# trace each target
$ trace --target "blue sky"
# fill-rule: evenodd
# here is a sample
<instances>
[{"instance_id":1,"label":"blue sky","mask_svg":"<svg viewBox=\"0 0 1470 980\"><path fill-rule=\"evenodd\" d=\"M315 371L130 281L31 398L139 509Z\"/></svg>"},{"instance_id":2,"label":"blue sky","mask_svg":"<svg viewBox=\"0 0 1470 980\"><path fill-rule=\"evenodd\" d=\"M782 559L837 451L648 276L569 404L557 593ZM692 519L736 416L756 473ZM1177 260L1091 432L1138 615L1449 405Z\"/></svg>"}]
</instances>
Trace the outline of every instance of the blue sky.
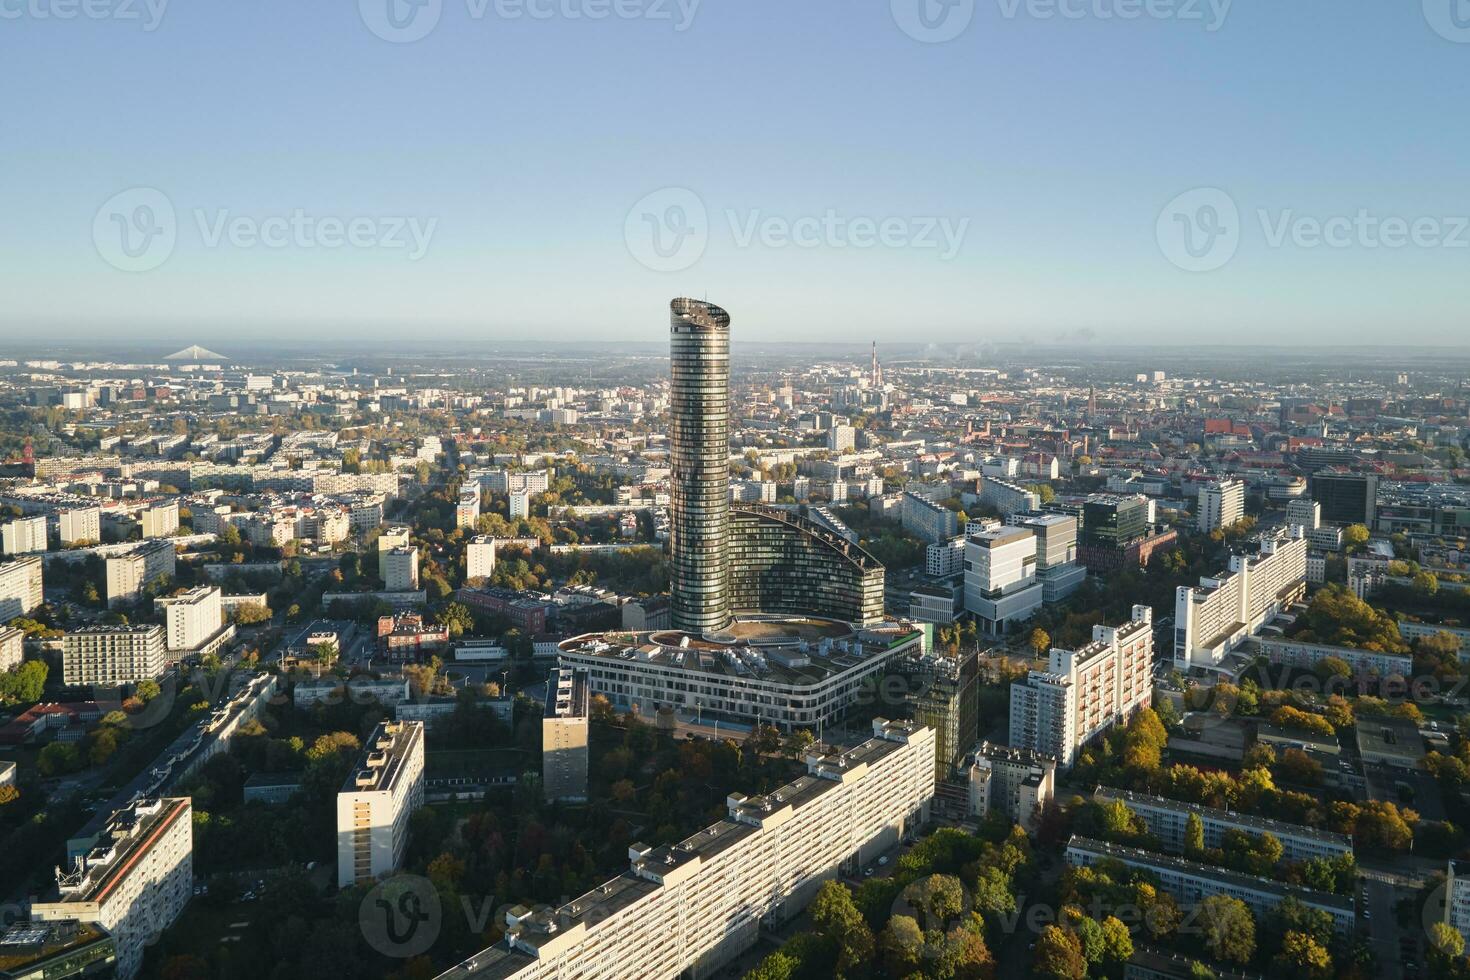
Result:
<instances>
[{"instance_id":1,"label":"blue sky","mask_svg":"<svg viewBox=\"0 0 1470 980\"><path fill-rule=\"evenodd\" d=\"M671 295L705 295L731 309L741 339L1056 340L1086 329L1100 342L1466 343L1470 292L1470 192L1465 97L1470 38L1449 16L1451 0L1238 0L1225 13L1201 0L1155 0L1157 16L1107 17L1143 0L1071 0L1067 18L1045 0L976 0L967 28L943 44L916 40L899 27L919 0L702 0L687 23L676 0L619 0L629 17L587 18L601 0L537 0L552 16L510 18L474 0L442 0L434 30L411 44L374 35L388 1L173 0L150 31L147 0L88 0L117 17L57 19L79 0L0 0L0 109L1 335L85 338L126 330L226 346L231 335L465 339L659 339ZM1206 228L1195 196L1184 219L1165 212L1182 193L1212 187L1239 212L1208 272L1182 269L1171 229ZM161 193L173 212L171 240L131 272L108 240L137 216L139 188ZM661 256L638 236L669 222L698 231L680 254ZM1416 242L1378 248L1362 222L1421 222ZM1335 248L1315 241L1310 222L1361 216ZM329 245L356 221L358 244ZM692 196L704 215L667 212Z\"/></svg>"}]
</instances>

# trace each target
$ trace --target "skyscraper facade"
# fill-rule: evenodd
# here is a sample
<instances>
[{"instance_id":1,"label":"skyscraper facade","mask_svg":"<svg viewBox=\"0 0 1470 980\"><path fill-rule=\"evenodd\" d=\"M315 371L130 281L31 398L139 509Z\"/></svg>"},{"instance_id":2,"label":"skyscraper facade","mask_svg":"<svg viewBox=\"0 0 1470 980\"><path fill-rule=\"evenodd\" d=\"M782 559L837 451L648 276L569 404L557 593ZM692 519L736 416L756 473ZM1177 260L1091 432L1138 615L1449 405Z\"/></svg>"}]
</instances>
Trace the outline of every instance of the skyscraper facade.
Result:
<instances>
[{"instance_id":1,"label":"skyscraper facade","mask_svg":"<svg viewBox=\"0 0 1470 980\"><path fill-rule=\"evenodd\" d=\"M673 300L671 322L671 419L670 434L672 478L671 565L671 622L675 629L703 635L727 628L731 623L727 570L727 546L730 520L729 481L729 315L722 308L700 301L682 298Z\"/></svg>"}]
</instances>

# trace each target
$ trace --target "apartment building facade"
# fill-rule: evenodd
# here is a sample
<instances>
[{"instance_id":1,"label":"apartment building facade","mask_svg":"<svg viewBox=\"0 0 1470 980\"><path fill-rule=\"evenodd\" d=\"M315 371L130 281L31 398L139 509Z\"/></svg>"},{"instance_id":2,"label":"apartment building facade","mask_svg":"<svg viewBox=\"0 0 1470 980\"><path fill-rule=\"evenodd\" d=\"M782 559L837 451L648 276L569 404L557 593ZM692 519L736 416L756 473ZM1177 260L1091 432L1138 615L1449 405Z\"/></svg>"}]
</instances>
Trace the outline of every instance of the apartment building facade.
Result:
<instances>
[{"instance_id":1,"label":"apartment building facade","mask_svg":"<svg viewBox=\"0 0 1470 980\"><path fill-rule=\"evenodd\" d=\"M1176 591L1174 661L1176 670L1216 667L1227 654L1305 593L1308 544L1303 528L1295 525L1262 533L1256 539L1257 553L1231 555L1228 570L1213 577L1202 578L1199 588L1181 587Z\"/></svg>"},{"instance_id":2,"label":"apartment building facade","mask_svg":"<svg viewBox=\"0 0 1470 980\"><path fill-rule=\"evenodd\" d=\"M383 721L375 728L337 797L336 815L339 887L371 882L399 868L409 836L409 821L413 811L424 804L424 724L416 721Z\"/></svg>"},{"instance_id":3,"label":"apartment building facade","mask_svg":"<svg viewBox=\"0 0 1470 980\"><path fill-rule=\"evenodd\" d=\"M154 624L134 626L91 626L64 634L62 657L64 682L69 685L108 685L133 684L146 680L155 680L163 674L167 664L165 633L162 627Z\"/></svg>"},{"instance_id":4,"label":"apartment building facade","mask_svg":"<svg viewBox=\"0 0 1470 980\"><path fill-rule=\"evenodd\" d=\"M106 559L106 600L110 607L135 602L142 598L144 589L151 583L160 578L172 579L175 573L176 557L174 546L169 541L157 541L124 555Z\"/></svg>"},{"instance_id":5,"label":"apartment building facade","mask_svg":"<svg viewBox=\"0 0 1470 980\"><path fill-rule=\"evenodd\" d=\"M1144 821L1150 831L1170 852L1183 853L1186 828L1191 814L1201 819L1205 848L1220 848L1227 831L1238 830L1257 836L1268 833L1282 842L1284 860L1296 862L1312 859L1330 859L1354 853L1352 837L1305 826L1109 787L1098 787L1093 800L1101 805L1120 801Z\"/></svg>"},{"instance_id":6,"label":"apartment building facade","mask_svg":"<svg viewBox=\"0 0 1470 980\"><path fill-rule=\"evenodd\" d=\"M222 591L219 587L200 586L175 596L155 598L155 608L164 612L166 625L167 650L178 652L194 650L216 635L223 628Z\"/></svg>"},{"instance_id":7,"label":"apartment building facade","mask_svg":"<svg viewBox=\"0 0 1470 980\"><path fill-rule=\"evenodd\" d=\"M0 622L6 622L20 616L27 616L43 603L43 564L40 557L32 555L10 562L0 563Z\"/></svg>"}]
</instances>

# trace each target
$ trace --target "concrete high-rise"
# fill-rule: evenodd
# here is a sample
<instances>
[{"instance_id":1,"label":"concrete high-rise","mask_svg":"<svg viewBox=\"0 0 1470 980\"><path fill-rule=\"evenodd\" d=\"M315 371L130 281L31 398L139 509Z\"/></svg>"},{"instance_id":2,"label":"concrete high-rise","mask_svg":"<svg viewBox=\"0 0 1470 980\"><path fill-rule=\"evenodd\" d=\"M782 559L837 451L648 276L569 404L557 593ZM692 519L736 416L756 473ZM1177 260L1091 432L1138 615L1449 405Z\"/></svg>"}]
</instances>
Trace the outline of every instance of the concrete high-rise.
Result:
<instances>
[{"instance_id":1,"label":"concrete high-rise","mask_svg":"<svg viewBox=\"0 0 1470 980\"><path fill-rule=\"evenodd\" d=\"M680 297L671 306L671 415L670 434L672 479L671 510L671 621L674 628L698 635L724 630L731 622L727 572L727 550L730 520L729 481L729 316L725 309L700 301Z\"/></svg>"}]
</instances>

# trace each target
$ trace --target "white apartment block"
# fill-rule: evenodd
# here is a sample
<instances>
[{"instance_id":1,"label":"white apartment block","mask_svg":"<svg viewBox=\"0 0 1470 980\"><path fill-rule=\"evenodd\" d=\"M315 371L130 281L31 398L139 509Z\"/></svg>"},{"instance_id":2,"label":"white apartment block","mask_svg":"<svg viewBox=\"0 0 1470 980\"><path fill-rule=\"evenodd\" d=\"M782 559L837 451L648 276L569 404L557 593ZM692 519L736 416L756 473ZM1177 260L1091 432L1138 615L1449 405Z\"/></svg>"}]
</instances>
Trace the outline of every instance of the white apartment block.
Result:
<instances>
[{"instance_id":1,"label":"white apartment block","mask_svg":"<svg viewBox=\"0 0 1470 980\"><path fill-rule=\"evenodd\" d=\"M962 535L945 542L928 544L926 548L926 575L941 578L959 574L964 571L966 538Z\"/></svg>"},{"instance_id":2,"label":"white apartment block","mask_svg":"<svg viewBox=\"0 0 1470 980\"><path fill-rule=\"evenodd\" d=\"M9 671L20 665L24 656L24 632L17 628L0 626L0 672Z\"/></svg>"},{"instance_id":3,"label":"white apartment block","mask_svg":"<svg viewBox=\"0 0 1470 980\"><path fill-rule=\"evenodd\" d=\"M90 626L64 635L62 658L64 682L69 685L117 685L157 679L166 670L167 656L164 629L156 624L133 626Z\"/></svg>"},{"instance_id":4,"label":"white apartment block","mask_svg":"<svg viewBox=\"0 0 1470 980\"><path fill-rule=\"evenodd\" d=\"M1287 502L1286 508L1286 520L1289 525L1302 525L1308 533L1321 527L1321 506L1319 502L1305 497Z\"/></svg>"},{"instance_id":5,"label":"white apartment block","mask_svg":"<svg viewBox=\"0 0 1470 980\"><path fill-rule=\"evenodd\" d=\"M478 492L478 485L473 485L476 489L463 491L459 494L455 512L456 527L471 529L476 526L480 513L480 496Z\"/></svg>"},{"instance_id":6,"label":"white apartment block","mask_svg":"<svg viewBox=\"0 0 1470 980\"><path fill-rule=\"evenodd\" d=\"M404 592L417 590L419 586L419 553L416 547L393 548L385 553L380 552L380 556L383 560L385 590L391 592Z\"/></svg>"},{"instance_id":7,"label":"white apartment block","mask_svg":"<svg viewBox=\"0 0 1470 980\"><path fill-rule=\"evenodd\" d=\"M1330 859L1354 853L1353 842L1349 836L1295 824L1108 787L1098 787L1093 800L1101 805L1120 801L1143 820L1152 834L1170 851L1182 854L1188 818L1192 813L1201 819L1205 848L1220 848L1227 830L1239 830L1258 836L1268 833L1282 842L1284 860L1296 862L1312 859Z\"/></svg>"},{"instance_id":8,"label":"white apartment block","mask_svg":"<svg viewBox=\"0 0 1470 980\"><path fill-rule=\"evenodd\" d=\"M1010 625L1029 619L1042 604L1044 590L1036 575L1036 538L1029 529L1001 526L984 528L966 535L964 566L965 608L976 616L984 634L1002 635Z\"/></svg>"},{"instance_id":9,"label":"white apartment block","mask_svg":"<svg viewBox=\"0 0 1470 980\"><path fill-rule=\"evenodd\" d=\"M311 540L324 545L330 545L345 540L351 532L351 524L349 514L345 508L329 507L321 507L309 512L301 514L296 527L295 537Z\"/></svg>"},{"instance_id":10,"label":"white apartment block","mask_svg":"<svg viewBox=\"0 0 1470 980\"><path fill-rule=\"evenodd\" d=\"M509 496L509 517L513 519L531 517L531 504L532 494L528 492L512 492Z\"/></svg>"},{"instance_id":11,"label":"white apartment block","mask_svg":"<svg viewBox=\"0 0 1470 980\"><path fill-rule=\"evenodd\" d=\"M1243 901L1256 916L1271 912L1287 897L1293 897L1309 908L1321 910L1331 915L1336 932L1347 933L1353 929L1354 907L1351 896L1339 896L1298 886L1243 874L1173 856L1126 847L1074 835L1068 844L1065 858L1070 867L1089 867L1103 860L1116 860L1128 867L1148 870L1157 876L1161 888L1187 909L1213 895L1225 895Z\"/></svg>"},{"instance_id":12,"label":"white apartment block","mask_svg":"<svg viewBox=\"0 0 1470 980\"><path fill-rule=\"evenodd\" d=\"M493 574L495 566L496 544L495 539L489 536L477 536L466 543L466 579L488 578Z\"/></svg>"},{"instance_id":13,"label":"white apartment block","mask_svg":"<svg viewBox=\"0 0 1470 980\"><path fill-rule=\"evenodd\" d=\"M179 508L176 501L149 507L141 512L140 517L143 538L147 539L173 536L179 530Z\"/></svg>"},{"instance_id":14,"label":"white apartment block","mask_svg":"<svg viewBox=\"0 0 1470 980\"><path fill-rule=\"evenodd\" d=\"M37 516L17 518L5 524L0 530L0 543L3 543L3 553L9 555L21 555L45 552L48 548L47 519L43 514Z\"/></svg>"},{"instance_id":15,"label":"white apartment block","mask_svg":"<svg viewBox=\"0 0 1470 980\"><path fill-rule=\"evenodd\" d=\"M139 973L145 951L179 915L192 895L192 811L190 798L145 798L113 814L94 847L57 874L57 888L46 900L31 903L31 918L36 921L77 920L102 926L115 938L118 980L130 980Z\"/></svg>"},{"instance_id":16,"label":"white apartment block","mask_svg":"<svg viewBox=\"0 0 1470 980\"><path fill-rule=\"evenodd\" d=\"M377 540L378 560L378 574L380 579L387 580L388 553L396 549L402 549L410 547L411 535L411 528L403 526L393 526L384 528Z\"/></svg>"},{"instance_id":17,"label":"white apartment block","mask_svg":"<svg viewBox=\"0 0 1470 980\"><path fill-rule=\"evenodd\" d=\"M1031 749L1056 758L1064 769L1072 766L1081 747L1116 724L1124 723L1137 709L1151 706L1152 688L1153 623L1151 607L1134 605L1131 621L1118 627L1094 626L1093 642L1076 651L1051 649L1047 671L1031 671L1026 680L1012 684L1008 742L1014 747Z\"/></svg>"},{"instance_id":18,"label":"white apartment block","mask_svg":"<svg viewBox=\"0 0 1470 980\"><path fill-rule=\"evenodd\" d=\"M549 491L552 472L550 469L519 472L513 472L502 469L482 471L474 476L484 490L501 493L511 493L522 492L530 494L544 493Z\"/></svg>"},{"instance_id":19,"label":"white apartment block","mask_svg":"<svg viewBox=\"0 0 1470 980\"><path fill-rule=\"evenodd\" d=\"M828 450L841 453L852 452L856 445L856 430L852 425L839 424L831 426L827 433L827 446Z\"/></svg>"},{"instance_id":20,"label":"white apartment block","mask_svg":"<svg viewBox=\"0 0 1470 980\"><path fill-rule=\"evenodd\" d=\"M1445 886L1445 923L1460 933L1470 945L1470 877L1466 877L1470 869L1470 865L1463 871L1457 866L1461 863L1451 859L1447 865L1447 876Z\"/></svg>"},{"instance_id":21,"label":"white apartment block","mask_svg":"<svg viewBox=\"0 0 1470 980\"><path fill-rule=\"evenodd\" d=\"M1311 669L1322 660L1331 657L1344 661L1355 673L1376 674L1382 678L1395 675L1405 678L1413 676L1412 656L1390 654L1385 652L1301 642L1296 640L1262 635L1256 639L1256 650L1274 664Z\"/></svg>"},{"instance_id":22,"label":"white apartment block","mask_svg":"<svg viewBox=\"0 0 1470 980\"><path fill-rule=\"evenodd\" d=\"M505 939L442 974L439 980L572 980L620 980L630 977L706 979L756 943L763 924L778 926L796 918L825 881L843 872L853 874L926 820L934 792L934 731L879 719L874 722L874 738L840 755L807 756L808 773L765 797L728 796L728 817L671 847L630 846L630 870L560 907L514 908L506 912Z\"/></svg>"},{"instance_id":23,"label":"white apartment block","mask_svg":"<svg viewBox=\"0 0 1470 980\"><path fill-rule=\"evenodd\" d=\"M1031 750L982 742L976 751L968 773L971 814L982 817L994 812L1001 813L1029 829L1034 828L1042 810L1055 795L1056 759Z\"/></svg>"},{"instance_id":24,"label":"white apartment block","mask_svg":"<svg viewBox=\"0 0 1470 980\"><path fill-rule=\"evenodd\" d=\"M367 741L362 754L337 796L336 815L339 887L370 882L399 868L409 836L409 822L413 811L424 804L424 731L422 722L380 722Z\"/></svg>"},{"instance_id":25,"label":"white apartment block","mask_svg":"<svg viewBox=\"0 0 1470 980\"><path fill-rule=\"evenodd\" d=\"M1225 656L1304 593L1308 545L1302 526L1294 526L1262 533L1257 539L1258 553L1231 555L1228 570L1213 577L1202 578L1199 588L1181 587L1176 592L1174 659L1175 668L1185 672L1191 667L1210 668L1219 665Z\"/></svg>"},{"instance_id":26,"label":"white apartment block","mask_svg":"<svg viewBox=\"0 0 1470 980\"><path fill-rule=\"evenodd\" d=\"M168 650L178 652L194 650L216 635L224 627L221 588L200 586L176 596L155 598L155 609L164 612L166 623L166 640Z\"/></svg>"},{"instance_id":27,"label":"white apartment block","mask_svg":"<svg viewBox=\"0 0 1470 980\"><path fill-rule=\"evenodd\" d=\"M0 623L7 622L15 617L28 615L43 603L43 583L42 560L36 556L27 556L15 561L0 564Z\"/></svg>"},{"instance_id":28,"label":"white apartment block","mask_svg":"<svg viewBox=\"0 0 1470 980\"><path fill-rule=\"evenodd\" d=\"M353 498L348 502L350 532L358 533L381 526L383 520L385 497L381 494L363 494Z\"/></svg>"},{"instance_id":29,"label":"white apartment block","mask_svg":"<svg viewBox=\"0 0 1470 980\"><path fill-rule=\"evenodd\" d=\"M128 554L106 559L106 597L109 607L137 601L141 598L145 587L160 577L172 579L174 575L176 554L173 545L165 540L144 546Z\"/></svg>"},{"instance_id":30,"label":"white apartment block","mask_svg":"<svg viewBox=\"0 0 1470 980\"><path fill-rule=\"evenodd\" d=\"M901 512L901 521L903 528L926 542L937 543L950 540L959 533L957 514L915 492L907 491L902 495Z\"/></svg>"},{"instance_id":31,"label":"white apartment block","mask_svg":"<svg viewBox=\"0 0 1470 980\"><path fill-rule=\"evenodd\" d=\"M589 754L589 690L586 672L557 668L551 671L548 682L547 698L542 724L542 741L543 795L547 801L585 801L587 797Z\"/></svg>"},{"instance_id":32,"label":"white apartment block","mask_svg":"<svg viewBox=\"0 0 1470 980\"><path fill-rule=\"evenodd\" d=\"M62 546L71 546L86 542L101 543L101 512L99 508L81 508L61 512L58 518L59 539Z\"/></svg>"},{"instance_id":33,"label":"white apartment block","mask_svg":"<svg viewBox=\"0 0 1470 980\"><path fill-rule=\"evenodd\" d=\"M1021 511L1036 511L1040 505L1040 498L1036 493L1008 481L986 476L981 481L978 502L982 507L986 506L995 508L1002 516Z\"/></svg>"},{"instance_id":34,"label":"white apartment block","mask_svg":"<svg viewBox=\"0 0 1470 980\"><path fill-rule=\"evenodd\" d=\"M1245 484L1239 480L1229 479L1203 485L1198 489L1197 508L1197 528L1202 534L1231 527L1245 516Z\"/></svg>"}]
</instances>

